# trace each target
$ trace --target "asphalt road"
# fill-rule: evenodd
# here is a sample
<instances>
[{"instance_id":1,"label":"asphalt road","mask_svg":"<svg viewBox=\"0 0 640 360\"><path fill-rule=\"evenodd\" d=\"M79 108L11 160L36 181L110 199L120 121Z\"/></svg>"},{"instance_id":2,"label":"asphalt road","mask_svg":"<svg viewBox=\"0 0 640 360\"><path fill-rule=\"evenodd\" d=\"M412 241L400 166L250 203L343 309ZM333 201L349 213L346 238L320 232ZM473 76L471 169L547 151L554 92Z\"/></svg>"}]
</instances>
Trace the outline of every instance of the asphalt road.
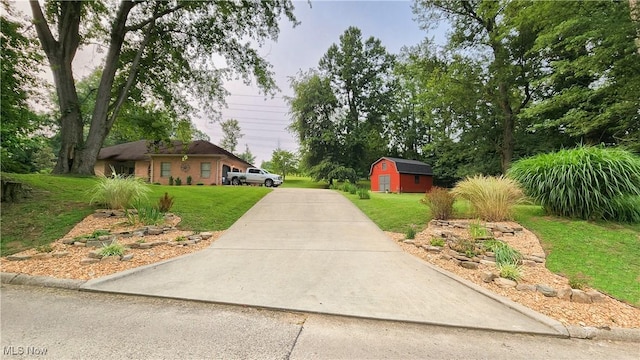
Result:
<instances>
[{"instance_id":1,"label":"asphalt road","mask_svg":"<svg viewBox=\"0 0 640 360\"><path fill-rule=\"evenodd\" d=\"M4 285L0 288L0 342L3 359L35 358L44 359L113 359L117 358L148 359L195 359L210 358L233 359L403 359L418 358L441 359L638 359L640 352L638 343L584 340L452 328L311 314L282 312L235 306L228 306L197 302L133 296L92 293L50 288Z\"/></svg>"}]
</instances>

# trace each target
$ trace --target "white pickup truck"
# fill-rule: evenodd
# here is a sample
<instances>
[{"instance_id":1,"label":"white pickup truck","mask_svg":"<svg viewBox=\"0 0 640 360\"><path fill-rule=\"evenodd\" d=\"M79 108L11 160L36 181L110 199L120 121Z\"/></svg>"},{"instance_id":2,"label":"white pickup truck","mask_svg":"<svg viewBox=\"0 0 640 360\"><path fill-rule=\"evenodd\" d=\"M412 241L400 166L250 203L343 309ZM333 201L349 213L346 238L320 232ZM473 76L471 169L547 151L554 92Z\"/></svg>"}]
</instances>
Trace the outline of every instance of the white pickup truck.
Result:
<instances>
[{"instance_id":1,"label":"white pickup truck","mask_svg":"<svg viewBox=\"0 0 640 360\"><path fill-rule=\"evenodd\" d=\"M248 168L246 173L242 172L227 172L227 178L232 185L251 184L263 184L267 187L277 187L283 183L281 175L272 174L267 171L263 169L255 168Z\"/></svg>"}]
</instances>

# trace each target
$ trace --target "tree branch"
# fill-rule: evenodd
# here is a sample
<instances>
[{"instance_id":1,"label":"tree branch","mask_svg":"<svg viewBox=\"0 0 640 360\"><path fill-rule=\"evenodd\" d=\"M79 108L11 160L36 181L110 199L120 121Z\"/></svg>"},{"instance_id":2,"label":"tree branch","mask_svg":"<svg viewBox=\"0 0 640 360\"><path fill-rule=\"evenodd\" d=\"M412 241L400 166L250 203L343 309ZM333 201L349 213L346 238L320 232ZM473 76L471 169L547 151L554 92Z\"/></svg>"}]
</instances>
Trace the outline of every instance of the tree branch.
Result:
<instances>
[{"instance_id":1,"label":"tree branch","mask_svg":"<svg viewBox=\"0 0 640 360\"><path fill-rule=\"evenodd\" d=\"M30 6L32 11L33 19L33 23L35 27L42 46L46 53L48 57L52 56L57 45L57 41L53 36L50 29L48 24L43 14L38 0L30 0Z\"/></svg>"},{"instance_id":2,"label":"tree branch","mask_svg":"<svg viewBox=\"0 0 640 360\"><path fill-rule=\"evenodd\" d=\"M175 7L159 12L155 13L151 18L145 20L140 23L125 27L125 31L130 32L128 31L133 31L140 30L150 23L155 23L156 20L164 16L177 11L185 7L186 6L182 3Z\"/></svg>"}]
</instances>

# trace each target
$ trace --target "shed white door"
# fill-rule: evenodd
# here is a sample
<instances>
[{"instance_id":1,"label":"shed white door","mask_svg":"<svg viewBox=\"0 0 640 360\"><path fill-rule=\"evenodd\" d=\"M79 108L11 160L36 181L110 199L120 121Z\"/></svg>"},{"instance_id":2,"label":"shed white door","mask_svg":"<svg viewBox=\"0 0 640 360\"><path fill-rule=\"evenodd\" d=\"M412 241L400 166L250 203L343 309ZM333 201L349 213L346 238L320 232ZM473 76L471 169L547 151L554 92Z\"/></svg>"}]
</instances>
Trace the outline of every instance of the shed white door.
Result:
<instances>
[{"instance_id":1,"label":"shed white door","mask_svg":"<svg viewBox=\"0 0 640 360\"><path fill-rule=\"evenodd\" d=\"M383 192L391 190L390 189L390 175L379 175L379 191Z\"/></svg>"}]
</instances>

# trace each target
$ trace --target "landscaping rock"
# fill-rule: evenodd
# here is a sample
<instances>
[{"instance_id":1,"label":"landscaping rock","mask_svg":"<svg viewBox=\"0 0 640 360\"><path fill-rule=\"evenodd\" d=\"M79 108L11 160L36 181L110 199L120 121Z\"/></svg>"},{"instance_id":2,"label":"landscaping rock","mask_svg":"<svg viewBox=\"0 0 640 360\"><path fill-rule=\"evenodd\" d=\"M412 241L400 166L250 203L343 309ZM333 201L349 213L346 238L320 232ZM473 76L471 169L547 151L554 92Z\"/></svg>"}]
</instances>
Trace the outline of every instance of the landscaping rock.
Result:
<instances>
[{"instance_id":1,"label":"landscaping rock","mask_svg":"<svg viewBox=\"0 0 640 360\"><path fill-rule=\"evenodd\" d=\"M203 240L206 240L212 237L213 235L213 233L209 232L202 232L200 235Z\"/></svg>"},{"instance_id":2,"label":"landscaping rock","mask_svg":"<svg viewBox=\"0 0 640 360\"><path fill-rule=\"evenodd\" d=\"M442 248L437 246L425 245L423 245L422 248L429 252L438 253L440 253L442 250Z\"/></svg>"},{"instance_id":3,"label":"landscaping rock","mask_svg":"<svg viewBox=\"0 0 640 360\"><path fill-rule=\"evenodd\" d=\"M468 262L472 260L468 257L463 255L457 254L453 256L458 260L466 262Z\"/></svg>"},{"instance_id":4,"label":"landscaping rock","mask_svg":"<svg viewBox=\"0 0 640 360\"><path fill-rule=\"evenodd\" d=\"M530 260L525 260L527 259L523 260L522 261L522 265L532 267L537 266L538 263L536 261Z\"/></svg>"},{"instance_id":5,"label":"landscaping rock","mask_svg":"<svg viewBox=\"0 0 640 360\"><path fill-rule=\"evenodd\" d=\"M522 258L524 258L524 260L529 260L534 261L537 263L544 263L546 259L531 255L526 255Z\"/></svg>"},{"instance_id":6,"label":"landscaping rock","mask_svg":"<svg viewBox=\"0 0 640 360\"><path fill-rule=\"evenodd\" d=\"M73 243L74 246L81 247L85 247L86 245L86 244L82 242L77 241Z\"/></svg>"},{"instance_id":7,"label":"landscaping rock","mask_svg":"<svg viewBox=\"0 0 640 360\"><path fill-rule=\"evenodd\" d=\"M547 285L541 284L537 284L536 287L537 291L541 292L544 296L549 297L556 297L557 295L557 291L553 288Z\"/></svg>"},{"instance_id":8,"label":"landscaping rock","mask_svg":"<svg viewBox=\"0 0 640 360\"><path fill-rule=\"evenodd\" d=\"M151 247L152 246L148 243L139 243L139 249L150 249Z\"/></svg>"},{"instance_id":9,"label":"landscaping rock","mask_svg":"<svg viewBox=\"0 0 640 360\"><path fill-rule=\"evenodd\" d=\"M121 262L122 261L129 261L135 256L132 254L127 254L120 257Z\"/></svg>"},{"instance_id":10,"label":"landscaping rock","mask_svg":"<svg viewBox=\"0 0 640 360\"><path fill-rule=\"evenodd\" d=\"M546 259L546 254L542 253L535 253L531 254L531 256L536 257L542 259Z\"/></svg>"},{"instance_id":11,"label":"landscaping rock","mask_svg":"<svg viewBox=\"0 0 640 360\"><path fill-rule=\"evenodd\" d=\"M113 262L118 261L120 260L120 256L105 256L99 261L107 263L108 262Z\"/></svg>"},{"instance_id":12,"label":"landscaping rock","mask_svg":"<svg viewBox=\"0 0 640 360\"><path fill-rule=\"evenodd\" d=\"M154 247L166 244L168 242L164 241L155 241L157 242L153 242L145 243L151 247Z\"/></svg>"},{"instance_id":13,"label":"landscaping rock","mask_svg":"<svg viewBox=\"0 0 640 360\"><path fill-rule=\"evenodd\" d=\"M87 256L89 257L87 258L99 259L99 260L103 258L103 255L101 255L99 250L96 250L89 252Z\"/></svg>"},{"instance_id":14,"label":"landscaping rock","mask_svg":"<svg viewBox=\"0 0 640 360\"><path fill-rule=\"evenodd\" d=\"M415 241L413 240L409 240L410 239L406 240L401 241L406 244L415 244Z\"/></svg>"},{"instance_id":15,"label":"landscaping rock","mask_svg":"<svg viewBox=\"0 0 640 360\"><path fill-rule=\"evenodd\" d=\"M115 235L105 235L97 238L98 239L87 240L86 246L91 247L101 247L110 245L117 240Z\"/></svg>"},{"instance_id":16,"label":"landscaping rock","mask_svg":"<svg viewBox=\"0 0 640 360\"><path fill-rule=\"evenodd\" d=\"M96 263L100 261L100 259L90 258L85 258L80 261L81 265L86 265Z\"/></svg>"},{"instance_id":17,"label":"landscaping rock","mask_svg":"<svg viewBox=\"0 0 640 360\"><path fill-rule=\"evenodd\" d=\"M39 253L31 256L32 259L41 259L50 258L53 256L49 253Z\"/></svg>"},{"instance_id":18,"label":"landscaping rock","mask_svg":"<svg viewBox=\"0 0 640 360\"><path fill-rule=\"evenodd\" d=\"M495 266L496 265L495 261L491 261L483 259L479 260L480 264L491 266Z\"/></svg>"},{"instance_id":19,"label":"landscaping rock","mask_svg":"<svg viewBox=\"0 0 640 360\"><path fill-rule=\"evenodd\" d=\"M576 289L572 289L571 300L572 302L590 304L588 303L592 303L592 301L591 297L581 290Z\"/></svg>"},{"instance_id":20,"label":"landscaping rock","mask_svg":"<svg viewBox=\"0 0 640 360\"><path fill-rule=\"evenodd\" d=\"M31 259L32 257L28 255L11 255L6 258L6 259L12 261L22 261Z\"/></svg>"},{"instance_id":21,"label":"landscaping rock","mask_svg":"<svg viewBox=\"0 0 640 360\"><path fill-rule=\"evenodd\" d=\"M517 284L516 282L505 278L499 277L498 277L493 280L493 281L495 284L502 288L512 288L518 285Z\"/></svg>"},{"instance_id":22,"label":"landscaping rock","mask_svg":"<svg viewBox=\"0 0 640 360\"><path fill-rule=\"evenodd\" d=\"M68 251L64 251L62 252L55 252L51 254L53 257L58 258L64 257L69 255L70 253Z\"/></svg>"},{"instance_id":23,"label":"landscaping rock","mask_svg":"<svg viewBox=\"0 0 640 360\"><path fill-rule=\"evenodd\" d=\"M485 283L489 283L493 281L494 279L498 278L498 275L494 273L489 271L486 271L482 273L482 279Z\"/></svg>"},{"instance_id":24,"label":"landscaping rock","mask_svg":"<svg viewBox=\"0 0 640 360\"><path fill-rule=\"evenodd\" d=\"M450 260L453 258L450 255L446 254L444 254L444 253L440 255L440 258L446 260Z\"/></svg>"},{"instance_id":25,"label":"landscaping rock","mask_svg":"<svg viewBox=\"0 0 640 360\"><path fill-rule=\"evenodd\" d=\"M586 296L587 294L591 299L591 301L595 303L598 302L603 302L606 300L606 296L603 294L599 292L594 290L589 290L591 291L586 292Z\"/></svg>"},{"instance_id":26,"label":"landscaping rock","mask_svg":"<svg viewBox=\"0 0 640 360\"><path fill-rule=\"evenodd\" d=\"M536 291L537 289L538 288L534 285L528 284L518 284L515 288L519 291Z\"/></svg>"},{"instance_id":27,"label":"landscaping rock","mask_svg":"<svg viewBox=\"0 0 640 360\"><path fill-rule=\"evenodd\" d=\"M68 239L63 239L61 240L62 244L69 245L73 245L76 240L72 238L66 238Z\"/></svg>"},{"instance_id":28,"label":"landscaping rock","mask_svg":"<svg viewBox=\"0 0 640 360\"><path fill-rule=\"evenodd\" d=\"M164 231L162 228L154 226L149 226L147 229L147 233L150 235L159 235L163 233Z\"/></svg>"},{"instance_id":29,"label":"landscaping rock","mask_svg":"<svg viewBox=\"0 0 640 360\"><path fill-rule=\"evenodd\" d=\"M467 269L478 269L478 263L469 261L462 261L459 265Z\"/></svg>"},{"instance_id":30,"label":"landscaping rock","mask_svg":"<svg viewBox=\"0 0 640 360\"><path fill-rule=\"evenodd\" d=\"M571 299L572 289L570 288L562 288L564 289L560 289L557 294L557 297L563 300L567 300L570 301Z\"/></svg>"},{"instance_id":31,"label":"landscaping rock","mask_svg":"<svg viewBox=\"0 0 640 360\"><path fill-rule=\"evenodd\" d=\"M141 237L145 236L146 235L146 231L144 230L137 230L132 233L132 236Z\"/></svg>"}]
</instances>

